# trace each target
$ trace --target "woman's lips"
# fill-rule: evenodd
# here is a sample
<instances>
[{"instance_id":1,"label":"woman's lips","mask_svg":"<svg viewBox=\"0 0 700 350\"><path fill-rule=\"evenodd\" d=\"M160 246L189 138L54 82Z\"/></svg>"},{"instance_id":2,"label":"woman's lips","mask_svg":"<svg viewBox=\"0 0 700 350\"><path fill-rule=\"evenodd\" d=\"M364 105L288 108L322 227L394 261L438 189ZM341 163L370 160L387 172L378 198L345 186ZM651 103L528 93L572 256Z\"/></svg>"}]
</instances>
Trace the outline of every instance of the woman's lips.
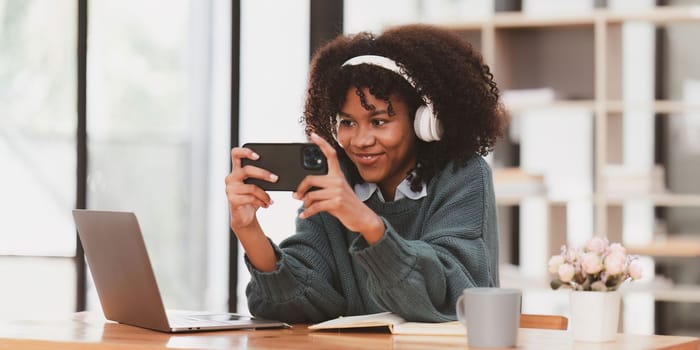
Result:
<instances>
[{"instance_id":1,"label":"woman's lips","mask_svg":"<svg viewBox=\"0 0 700 350\"><path fill-rule=\"evenodd\" d=\"M375 164L379 159L382 154L380 153L371 153L373 154L365 153L354 153L353 155L357 163L358 163L365 166L370 166Z\"/></svg>"}]
</instances>

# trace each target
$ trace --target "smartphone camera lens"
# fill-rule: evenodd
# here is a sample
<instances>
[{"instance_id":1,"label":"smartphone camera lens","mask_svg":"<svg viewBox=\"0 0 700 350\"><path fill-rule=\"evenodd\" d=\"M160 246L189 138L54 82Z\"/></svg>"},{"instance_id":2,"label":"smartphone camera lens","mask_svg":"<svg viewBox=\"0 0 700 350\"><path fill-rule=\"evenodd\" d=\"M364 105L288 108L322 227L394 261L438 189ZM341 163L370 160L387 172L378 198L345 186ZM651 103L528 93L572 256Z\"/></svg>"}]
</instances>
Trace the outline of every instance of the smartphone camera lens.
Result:
<instances>
[{"instance_id":1,"label":"smartphone camera lens","mask_svg":"<svg viewBox=\"0 0 700 350\"><path fill-rule=\"evenodd\" d=\"M322 169L325 163L324 155L318 146L314 145L305 146L302 150L302 159L304 168L311 170L315 170Z\"/></svg>"}]
</instances>

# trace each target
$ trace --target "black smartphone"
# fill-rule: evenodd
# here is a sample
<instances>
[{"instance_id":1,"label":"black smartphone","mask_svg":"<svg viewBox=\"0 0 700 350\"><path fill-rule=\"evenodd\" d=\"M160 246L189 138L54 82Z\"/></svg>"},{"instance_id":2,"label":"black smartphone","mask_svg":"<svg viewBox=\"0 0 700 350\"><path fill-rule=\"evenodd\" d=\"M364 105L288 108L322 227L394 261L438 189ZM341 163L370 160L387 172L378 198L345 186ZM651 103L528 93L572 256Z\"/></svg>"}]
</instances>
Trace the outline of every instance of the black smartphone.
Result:
<instances>
[{"instance_id":1,"label":"black smartphone","mask_svg":"<svg viewBox=\"0 0 700 350\"><path fill-rule=\"evenodd\" d=\"M312 143L247 143L242 146L253 150L261 157L257 160L253 160L245 158L241 159L241 166L250 165L265 169L279 176L278 182L273 183L258 179L246 179L244 183L254 184L267 191L295 191L301 181L308 175L320 175L327 174L328 170L326 158L318 146Z\"/></svg>"}]
</instances>

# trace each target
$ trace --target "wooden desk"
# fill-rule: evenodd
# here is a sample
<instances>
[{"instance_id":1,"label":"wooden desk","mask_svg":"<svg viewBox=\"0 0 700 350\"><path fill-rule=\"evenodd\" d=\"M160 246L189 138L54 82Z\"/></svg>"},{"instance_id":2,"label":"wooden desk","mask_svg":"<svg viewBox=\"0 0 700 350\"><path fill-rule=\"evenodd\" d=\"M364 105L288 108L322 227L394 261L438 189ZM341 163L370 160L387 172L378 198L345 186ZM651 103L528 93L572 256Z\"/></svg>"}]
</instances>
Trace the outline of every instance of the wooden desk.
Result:
<instances>
[{"instance_id":1,"label":"wooden desk","mask_svg":"<svg viewBox=\"0 0 700 350\"><path fill-rule=\"evenodd\" d=\"M459 336L421 336L393 335L382 333L336 332L309 332L304 325L297 325L291 329L226 331L182 334L167 334L109 322L91 314L81 313L69 319L48 321L22 321L0 322L0 350L18 349L55 350L74 349L134 349L139 350L173 348L204 349L302 349L306 350L323 349L402 349L406 350L429 349L468 349L466 339ZM583 343L573 342L569 333L565 331L530 329L520 329L518 349L536 349L540 350L593 349L661 349L696 350L700 348L700 339L691 337L620 335L615 343Z\"/></svg>"}]
</instances>

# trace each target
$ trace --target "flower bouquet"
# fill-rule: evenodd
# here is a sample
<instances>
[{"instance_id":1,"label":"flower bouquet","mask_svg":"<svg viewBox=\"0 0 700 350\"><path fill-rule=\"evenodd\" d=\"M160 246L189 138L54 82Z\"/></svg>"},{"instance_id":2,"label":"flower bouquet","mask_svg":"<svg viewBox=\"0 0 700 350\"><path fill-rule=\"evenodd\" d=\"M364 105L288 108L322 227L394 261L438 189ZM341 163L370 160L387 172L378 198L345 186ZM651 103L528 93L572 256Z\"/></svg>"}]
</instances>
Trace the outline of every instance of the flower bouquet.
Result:
<instances>
[{"instance_id":1,"label":"flower bouquet","mask_svg":"<svg viewBox=\"0 0 700 350\"><path fill-rule=\"evenodd\" d=\"M599 342L614 341L618 330L620 302L621 297L617 289L624 282L629 279L636 280L642 277L641 263L634 257L627 254L625 248L619 243L610 244L606 238L600 237L594 237L588 241L583 249L571 248L563 246L560 254L551 257L548 264L549 272L554 275L550 285L554 289L567 288L572 289L570 296L570 305L573 340L578 341Z\"/></svg>"},{"instance_id":2,"label":"flower bouquet","mask_svg":"<svg viewBox=\"0 0 700 350\"><path fill-rule=\"evenodd\" d=\"M553 256L549 259L548 268L549 272L554 275L551 284L552 289L570 288L576 291L615 291L624 282L629 279L634 280L640 279L642 275L642 267L636 257L627 254L625 248L619 243L609 244L607 238L595 237L588 241L583 249L569 248L565 245L561 247L561 254Z\"/></svg>"}]
</instances>

